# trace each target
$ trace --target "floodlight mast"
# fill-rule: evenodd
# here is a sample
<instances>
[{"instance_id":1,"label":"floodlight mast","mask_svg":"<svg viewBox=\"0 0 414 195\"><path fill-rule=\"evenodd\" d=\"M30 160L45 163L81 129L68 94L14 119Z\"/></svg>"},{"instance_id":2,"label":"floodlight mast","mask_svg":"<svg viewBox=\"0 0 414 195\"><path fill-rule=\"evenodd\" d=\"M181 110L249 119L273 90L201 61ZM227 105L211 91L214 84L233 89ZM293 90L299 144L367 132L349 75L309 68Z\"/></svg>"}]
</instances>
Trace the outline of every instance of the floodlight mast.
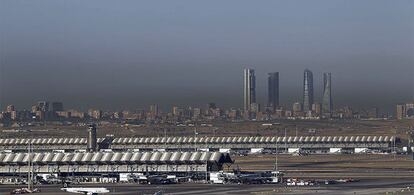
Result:
<instances>
[{"instance_id":1,"label":"floodlight mast","mask_svg":"<svg viewBox=\"0 0 414 195\"><path fill-rule=\"evenodd\" d=\"M31 157L32 159L32 152L31 139L29 139L28 148L28 190L30 190L31 191L33 187L33 169L32 167L33 163Z\"/></svg>"},{"instance_id":2,"label":"floodlight mast","mask_svg":"<svg viewBox=\"0 0 414 195\"><path fill-rule=\"evenodd\" d=\"M277 141L278 137L277 136L275 140L276 144L276 150L275 154L276 152L275 159L275 171L278 171L278 145Z\"/></svg>"}]
</instances>

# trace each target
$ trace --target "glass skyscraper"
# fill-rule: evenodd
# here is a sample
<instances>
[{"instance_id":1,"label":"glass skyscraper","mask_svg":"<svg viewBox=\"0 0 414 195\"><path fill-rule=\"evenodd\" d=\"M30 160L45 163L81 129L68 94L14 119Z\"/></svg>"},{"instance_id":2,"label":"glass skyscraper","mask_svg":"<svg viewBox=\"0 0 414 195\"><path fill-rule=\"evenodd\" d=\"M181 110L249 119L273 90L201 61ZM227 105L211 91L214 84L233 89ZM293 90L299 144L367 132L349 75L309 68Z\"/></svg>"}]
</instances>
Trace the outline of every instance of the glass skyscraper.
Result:
<instances>
[{"instance_id":1,"label":"glass skyscraper","mask_svg":"<svg viewBox=\"0 0 414 195\"><path fill-rule=\"evenodd\" d=\"M256 103L256 91L255 78L255 74L253 69L244 69L244 110L246 111L250 111L252 103Z\"/></svg>"},{"instance_id":2,"label":"glass skyscraper","mask_svg":"<svg viewBox=\"0 0 414 195\"><path fill-rule=\"evenodd\" d=\"M311 110L312 109L312 105L314 101L314 97L313 82L313 75L311 71L307 69L306 68L304 72L303 89L303 110L306 112Z\"/></svg>"},{"instance_id":3,"label":"glass skyscraper","mask_svg":"<svg viewBox=\"0 0 414 195\"><path fill-rule=\"evenodd\" d=\"M279 72L268 73L268 106L271 107L274 112L279 105Z\"/></svg>"},{"instance_id":4,"label":"glass skyscraper","mask_svg":"<svg viewBox=\"0 0 414 195\"><path fill-rule=\"evenodd\" d=\"M333 106L331 92L331 73L325 73L323 74L323 78L324 86L323 91L322 108L322 113L327 114L332 112Z\"/></svg>"}]
</instances>

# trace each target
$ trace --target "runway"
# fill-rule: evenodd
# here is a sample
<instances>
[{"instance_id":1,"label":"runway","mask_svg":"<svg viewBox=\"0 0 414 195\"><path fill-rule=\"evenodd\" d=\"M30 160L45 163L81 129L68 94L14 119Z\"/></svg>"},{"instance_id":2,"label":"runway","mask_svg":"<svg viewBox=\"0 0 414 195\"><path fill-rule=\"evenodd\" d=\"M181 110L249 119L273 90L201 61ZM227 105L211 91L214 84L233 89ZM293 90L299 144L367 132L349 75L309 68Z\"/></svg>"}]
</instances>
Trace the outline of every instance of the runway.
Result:
<instances>
[{"instance_id":1,"label":"runway","mask_svg":"<svg viewBox=\"0 0 414 195\"><path fill-rule=\"evenodd\" d=\"M270 184L262 185L239 185L233 184L229 185L213 184L185 184L163 185L151 185L129 184L88 184L73 186L71 187L105 187L110 190L109 194L120 195L138 195L153 194L160 191L165 194L176 195L203 194L210 195L253 194L261 195L270 194L290 194L294 195L315 194L334 194L338 195L359 194L383 194L393 192L400 192L403 190L408 194L414 193L414 190L409 191L407 187L414 189L414 179L366 179L359 182L346 183L329 185L305 186L297 186L289 187L280 184L274 185ZM38 194L53 195L66 195L70 193L60 191L61 186L57 185L46 185L42 186L37 186L42 192ZM20 187L21 186L7 185L0 185L0 194L6 194L15 188Z\"/></svg>"}]
</instances>

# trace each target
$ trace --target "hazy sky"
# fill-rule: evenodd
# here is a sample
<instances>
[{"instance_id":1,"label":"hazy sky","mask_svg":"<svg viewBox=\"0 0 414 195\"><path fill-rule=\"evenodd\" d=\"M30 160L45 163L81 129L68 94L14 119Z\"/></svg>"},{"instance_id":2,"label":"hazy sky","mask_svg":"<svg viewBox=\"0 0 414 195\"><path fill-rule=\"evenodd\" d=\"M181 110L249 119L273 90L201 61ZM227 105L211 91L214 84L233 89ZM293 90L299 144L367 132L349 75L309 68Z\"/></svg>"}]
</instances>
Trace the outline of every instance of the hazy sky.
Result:
<instances>
[{"instance_id":1,"label":"hazy sky","mask_svg":"<svg viewBox=\"0 0 414 195\"><path fill-rule=\"evenodd\" d=\"M63 101L66 108L78 108L99 107L105 109L138 109L155 102L165 109L174 104L204 105L208 102L215 102L221 107L242 107L243 68L250 67L256 69L258 101L264 105L266 101L266 82L267 72L280 71L281 103L287 105L302 99L302 78L304 68L312 69L314 76L316 101L320 101L322 93L322 72L332 72L333 100L336 108L346 104L366 108L376 106L390 110L394 108L395 103L414 100L414 0L389 1L375 0L356 1L342 0L310 1L306 0L266 1L217 0L201 1L192 0L136 1L69 0L65 1L53 0L48 1L0 0L0 105L3 109L8 104L15 104L18 109L28 108L38 100Z\"/></svg>"}]
</instances>

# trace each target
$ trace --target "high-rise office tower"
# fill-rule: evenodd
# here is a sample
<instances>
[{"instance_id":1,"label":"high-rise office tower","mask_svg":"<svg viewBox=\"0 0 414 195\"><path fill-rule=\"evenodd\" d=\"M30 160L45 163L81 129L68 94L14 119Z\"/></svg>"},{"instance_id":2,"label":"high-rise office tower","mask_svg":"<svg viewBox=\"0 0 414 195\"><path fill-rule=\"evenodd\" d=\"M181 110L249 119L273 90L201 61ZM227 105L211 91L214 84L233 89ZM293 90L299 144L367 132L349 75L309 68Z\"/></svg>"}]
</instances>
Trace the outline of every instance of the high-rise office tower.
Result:
<instances>
[{"instance_id":1,"label":"high-rise office tower","mask_svg":"<svg viewBox=\"0 0 414 195\"><path fill-rule=\"evenodd\" d=\"M180 116L182 112L182 108L181 110L178 106L173 106L172 109L172 114L175 116Z\"/></svg>"},{"instance_id":2,"label":"high-rise office tower","mask_svg":"<svg viewBox=\"0 0 414 195\"><path fill-rule=\"evenodd\" d=\"M159 114L159 108L158 104L152 104L154 105L150 105L150 112L153 117L160 115Z\"/></svg>"},{"instance_id":3,"label":"high-rise office tower","mask_svg":"<svg viewBox=\"0 0 414 195\"><path fill-rule=\"evenodd\" d=\"M256 91L255 80L255 74L253 69L244 69L244 110L246 111L250 111L251 109L251 105L252 103L256 103L256 96L255 89Z\"/></svg>"},{"instance_id":4,"label":"high-rise office tower","mask_svg":"<svg viewBox=\"0 0 414 195\"><path fill-rule=\"evenodd\" d=\"M6 109L6 112L10 113L11 112L15 111L15 106L13 105L8 105Z\"/></svg>"},{"instance_id":5,"label":"high-rise office tower","mask_svg":"<svg viewBox=\"0 0 414 195\"><path fill-rule=\"evenodd\" d=\"M320 115L321 113L321 109L322 111L321 107L322 107L320 103L314 103L312 106L312 110L315 114Z\"/></svg>"},{"instance_id":6,"label":"high-rise office tower","mask_svg":"<svg viewBox=\"0 0 414 195\"><path fill-rule=\"evenodd\" d=\"M311 107L313 103L314 98L313 81L313 75L311 71L307 69L306 68L304 72L303 89L303 111L307 112L311 110L312 109Z\"/></svg>"},{"instance_id":7,"label":"high-rise office tower","mask_svg":"<svg viewBox=\"0 0 414 195\"><path fill-rule=\"evenodd\" d=\"M397 104L397 112L396 116L398 120L400 120L406 118L407 113L407 109L406 104Z\"/></svg>"},{"instance_id":8,"label":"high-rise office tower","mask_svg":"<svg viewBox=\"0 0 414 195\"><path fill-rule=\"evenodd\" d=\"M271 111L275 111L279 105L279 72L268 73L268 106L273 110Z\"/></svg>"},{"instance_id":9,"label":"high-rise office tower","mask_svg":"<svg viewBox=\"0 0 414 195\"><path fill-rule=\"evenodd\" d=\"M45 101L39 101L37 105L40 111L44 111L45 112L49 111L49 102Z\"/></svg>"},{"instance_id":10,"label":"high-rise office tower","mask_svg":"<svg viewBox=\"0 0 414 195\"><path fill-rule=\"evenodd\" d=\"M323 78L324 86L323 91L322 108L322 113L327 114L331 113L333 108L332 98L331 93L331 73L325 73L323 74Z\"/></svg>"}]
</instances>

